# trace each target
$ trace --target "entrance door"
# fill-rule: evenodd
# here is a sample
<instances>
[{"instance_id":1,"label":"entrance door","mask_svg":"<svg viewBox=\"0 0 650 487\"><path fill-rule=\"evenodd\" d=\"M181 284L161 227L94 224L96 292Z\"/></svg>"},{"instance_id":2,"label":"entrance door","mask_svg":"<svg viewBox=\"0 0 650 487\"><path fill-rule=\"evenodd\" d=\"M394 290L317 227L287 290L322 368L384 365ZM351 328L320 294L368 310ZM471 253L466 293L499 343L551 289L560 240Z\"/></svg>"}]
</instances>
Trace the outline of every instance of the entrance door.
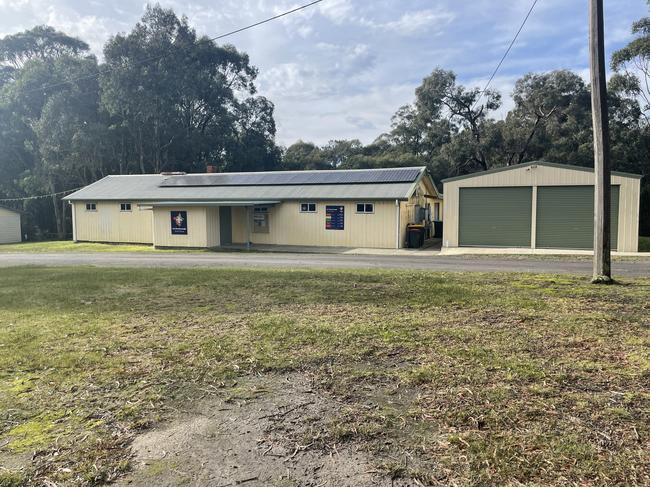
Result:
<instances>
[{"instance_id":1,"label":"entrance door","mask_svg":"<svg viewBox=\"0 0 650 487\"><path fill-rule=\"evenodd\" d=\"M220 245L223 246L232 244L232 208L229 206L220 206L219 209L220 238Z\"/></svg>"}]
</instances>

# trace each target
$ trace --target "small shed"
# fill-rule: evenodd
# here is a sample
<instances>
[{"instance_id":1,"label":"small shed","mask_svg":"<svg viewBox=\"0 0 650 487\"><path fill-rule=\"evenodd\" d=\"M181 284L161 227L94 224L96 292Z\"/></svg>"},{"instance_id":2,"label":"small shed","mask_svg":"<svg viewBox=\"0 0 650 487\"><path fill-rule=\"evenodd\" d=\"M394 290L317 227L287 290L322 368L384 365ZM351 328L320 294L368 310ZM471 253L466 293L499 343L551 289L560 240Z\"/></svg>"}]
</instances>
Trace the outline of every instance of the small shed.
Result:
<instances>
[{"instance_id":1,"label":"small shed","mask_svg":"<svg viewBox=\"0 0 650 487\"><path fill-rule=\"evenodd\" d=\"M443 180L445 197L443 247L500 247L504 248L593 249L595 171L591 168L537 161ZM634 252L638 250L640 175L612 171L611 204L611 244L613 250Z\"/></svg>"},{"instance_id":2,"label":"small shed","mask_svg":"<svg viewBox=\"0 0 650 487\"><path fill-rule=\"evenodd\" d=\"M22 241L21 234L21 213L16 210L0 206L0 244L7 243L16 243Z\"/></svg>"}]
</instances>

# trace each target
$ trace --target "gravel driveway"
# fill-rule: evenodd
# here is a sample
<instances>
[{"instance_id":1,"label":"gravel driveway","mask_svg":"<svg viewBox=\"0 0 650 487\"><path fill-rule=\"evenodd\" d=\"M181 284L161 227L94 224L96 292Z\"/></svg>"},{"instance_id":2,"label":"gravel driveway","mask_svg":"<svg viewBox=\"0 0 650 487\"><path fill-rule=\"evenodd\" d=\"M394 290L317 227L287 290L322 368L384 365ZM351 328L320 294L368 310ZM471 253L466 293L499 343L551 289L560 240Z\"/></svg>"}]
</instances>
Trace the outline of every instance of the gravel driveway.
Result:
<instances>
[{"instance_id":1,"label":"gravel driveway","mask_svg":"<svg viewBox=\"0 0 650 487\"><path fill-rule=\"evenodd\" d=\"M110 267L252 267L386 269L473 272L511 272L558 273L591 276L591 262L585 259L581 260L563 257L556 260L549 258L504 258L484 256L408 256L331 254L234 252L185 254L179 253L121 253L12 253L0 254L0 267L28 265L68 266L87 265ZM650 258L633 261L618 261L613 263L614 275L633 277L650 277Z\"/></svg>"}]
</instances>

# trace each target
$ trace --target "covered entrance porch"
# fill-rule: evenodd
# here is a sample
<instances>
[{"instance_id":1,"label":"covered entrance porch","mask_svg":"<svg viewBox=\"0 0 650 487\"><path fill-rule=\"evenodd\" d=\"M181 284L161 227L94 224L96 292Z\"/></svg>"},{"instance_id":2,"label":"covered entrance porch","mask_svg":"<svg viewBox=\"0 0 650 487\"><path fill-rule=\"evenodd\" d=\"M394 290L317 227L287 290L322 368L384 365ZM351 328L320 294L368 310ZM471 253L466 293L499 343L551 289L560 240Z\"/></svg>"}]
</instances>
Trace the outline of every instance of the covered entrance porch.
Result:
<instances>
[{"instance_id":1,"label":"covered entrance porch","mask_svg":"<svg viewBox=\"0 0 650 487\"><path fill-rule=\"evenodd\" d=\"M144 205L139 205L141 209L152 209L154 241L154 247L214 248L221 247L231 247L234 243L250 248L253 232L268 232L269 224L269 209L280 202L276 201L159 201Z\"/></svg>"}]
</instances>

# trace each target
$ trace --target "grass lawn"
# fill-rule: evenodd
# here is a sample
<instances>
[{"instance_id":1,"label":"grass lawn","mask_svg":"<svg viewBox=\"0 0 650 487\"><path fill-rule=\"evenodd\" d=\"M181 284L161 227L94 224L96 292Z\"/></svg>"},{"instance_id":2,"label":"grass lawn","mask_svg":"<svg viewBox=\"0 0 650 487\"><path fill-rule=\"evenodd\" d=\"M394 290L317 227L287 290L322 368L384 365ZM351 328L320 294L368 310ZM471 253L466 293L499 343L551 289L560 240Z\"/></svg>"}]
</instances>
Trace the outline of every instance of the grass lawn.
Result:
<instances>
[{"instance_id":1,"label":"grass lawn","mask_svg":"<svg viewBox=\"0 0 650 487\"><path fill-rule=\"evenodd\" d=\"M46 480L62 484L102 484L129 470L129 445L136 434L173 417L194 398L223 394L228 384L247 377L288 372L313 375L318 393L343 399L346 407L309 430L314 437L300 440L311 448L325 448L329 444L354 444L376 460L376 467L395 478L417 479L422 485L648 485L650 477L650 279L631 280L612 286L594 286L580 278L515 274L470 274L382 271L361 271L41 268L2 268L0 279L0 485L44 484ZM409 404L386 401L379 390L409 390ZM394 460L409 457L405 465Z\"/></svg>"},{"instance_id":2,"label":"grass lawn","mask_svg":"<svg viewBox=\"0 0 650 487\"><path fill-rule=\"evenodd\" d=\"M116 244L104 243L82 242L76 243L70 240L57 241L25 242L13 244L0 244L0 253L6 252L7 253L47 253L70 252L202 252L205 250L197 249L155 249L152 245L138 244Z\"/></svg>"},{"instance_id":3,"label":"grass lawn","mask_svg":"<svg viewBox=\"0 0 650 487\"><path fill-rule=\"evenodd\" d=\"M650 252L650 237L639 237L639 252Z\"/></svg>"}]
</instances>

